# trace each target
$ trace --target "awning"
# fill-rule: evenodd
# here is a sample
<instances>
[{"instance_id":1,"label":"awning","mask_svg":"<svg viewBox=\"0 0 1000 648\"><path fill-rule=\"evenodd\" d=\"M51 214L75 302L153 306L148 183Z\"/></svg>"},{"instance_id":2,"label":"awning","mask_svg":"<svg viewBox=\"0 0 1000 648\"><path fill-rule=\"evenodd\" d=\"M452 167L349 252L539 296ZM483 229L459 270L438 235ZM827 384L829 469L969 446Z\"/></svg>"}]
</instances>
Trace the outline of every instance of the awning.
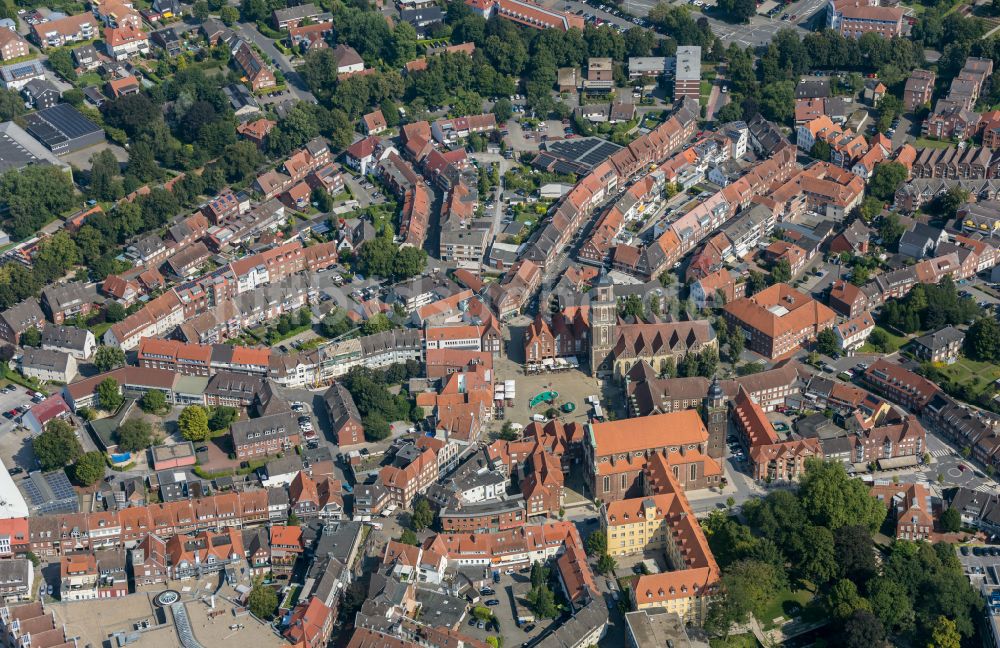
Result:
<instances>
[{"instance_id":1,"label":"awning","mask_svg":"<svg viewBox=\"0 0 1000 648\"><path fill-rule=\"evenodd\" d=\"M918 456L902 456L904 457L899 457L883 459L878 460L879 467L884 470L901 468L918 465L919 461Z\"/></svg>"}]
</instances>

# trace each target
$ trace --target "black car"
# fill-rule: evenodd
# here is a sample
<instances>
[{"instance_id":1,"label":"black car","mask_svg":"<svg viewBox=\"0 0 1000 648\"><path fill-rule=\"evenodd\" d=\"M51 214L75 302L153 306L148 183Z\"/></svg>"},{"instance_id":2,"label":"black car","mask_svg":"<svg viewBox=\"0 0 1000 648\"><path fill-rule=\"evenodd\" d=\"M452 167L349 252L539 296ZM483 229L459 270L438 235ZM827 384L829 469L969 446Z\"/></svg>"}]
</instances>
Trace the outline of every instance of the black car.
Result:
<instances>
[{"instance_id":1,"label":"black car","mask_svg":"<svg viewBox=\"0 0 1000 648\"><path fill-rule=\"evenodd\" d=\"M528 632L528 633L532 632L535 628L535 624L528 624L523 627L524 632Z\"/></svg>"},{"instance_id":2,"label":"black car","mask_svg":"<svg viewBox=\"0 0 1000 648\"><path fill-rule=\"evenodd\" d=\"M490 607L496 606L500 604L500 601L497 599L489 599L491 600L487 600L485 604Z\"/></svg>"},{"instance_id":3,"label":"black car","mask_svg":"<svg viewBox=\"0 0 1000 648\"><path fill-rule=\"evenodd\" d=\"M15 475L20 474L24 472L23 468L19 467L15 467L8 470L9 475Z\"/></svg>"},{"instance_id":4,"label":"black car","mask_svg":"<svg viewBox=\"0 0 1000 648\"><path fill-rule=\"evenodd\" d=\"M495 595L495 591L491 588L487 587L485 587L480 590L480 595L484 596L488 596Z\"/></svg>"},{"instance_id":5,"label":"black car","mask_svg":"<svg viewBox=\"0 0 1000 648\"><path fill-rule=\"evenodd\" d=\"M982 556L984 551L982 547L977 546L973 548L973 555L978 556Z\"/></svg>"},{"instance_id":6,"label":"black car","mask_svg":"<svg viewBox=\"0 0 1000 648\"><path fill-rule=\"evenodd\" d=\"M966 546L962 546L960 550L962 554L962 555L967 556L969 555L969 548Z\"/></svg>"}]
</instances>

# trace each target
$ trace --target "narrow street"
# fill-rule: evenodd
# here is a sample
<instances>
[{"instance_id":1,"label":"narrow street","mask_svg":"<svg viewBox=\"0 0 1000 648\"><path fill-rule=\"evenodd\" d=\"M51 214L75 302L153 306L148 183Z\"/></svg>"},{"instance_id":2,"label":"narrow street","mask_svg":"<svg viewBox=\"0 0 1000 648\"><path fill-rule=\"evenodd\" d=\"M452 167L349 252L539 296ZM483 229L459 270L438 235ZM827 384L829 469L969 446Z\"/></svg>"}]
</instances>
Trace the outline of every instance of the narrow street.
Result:
<instances>
[{"instance_id":1,"label":"narrow street","mask_svg":"<svg viewBox=\"0 0 1000 648\"><path fill-rule=\"evenodd\" d=\"M271 59L271 63L277 66L283 73L287 81L288 88L297 99L313 103L317 103L315 96L310 92L301 76L295 69L288 58L275 47L271 39L264 36L255 28L245 23L239 23L236 30L240 36L251 41L259 47L267 57Z\"/></svg>"}]
</instances>

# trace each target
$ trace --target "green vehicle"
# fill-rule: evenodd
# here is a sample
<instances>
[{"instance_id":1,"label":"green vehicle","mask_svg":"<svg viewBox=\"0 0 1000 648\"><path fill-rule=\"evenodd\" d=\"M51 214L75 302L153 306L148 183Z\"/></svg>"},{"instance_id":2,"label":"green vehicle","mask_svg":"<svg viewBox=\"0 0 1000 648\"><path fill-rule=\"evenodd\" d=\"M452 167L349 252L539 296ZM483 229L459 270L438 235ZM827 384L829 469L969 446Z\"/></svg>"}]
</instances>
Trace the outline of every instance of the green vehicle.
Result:
<instances>
[{"instance_id":1,"label":"green vehicle","mask_svg":"<svg viewBox=\"0 0 1000 648\"><path fill-rule=\"evenodd\" d=\"M571 402L567 402L562 405L560 409L565 413L572 413L575 409L575 404Z\"/></svg>"}]
</instances>

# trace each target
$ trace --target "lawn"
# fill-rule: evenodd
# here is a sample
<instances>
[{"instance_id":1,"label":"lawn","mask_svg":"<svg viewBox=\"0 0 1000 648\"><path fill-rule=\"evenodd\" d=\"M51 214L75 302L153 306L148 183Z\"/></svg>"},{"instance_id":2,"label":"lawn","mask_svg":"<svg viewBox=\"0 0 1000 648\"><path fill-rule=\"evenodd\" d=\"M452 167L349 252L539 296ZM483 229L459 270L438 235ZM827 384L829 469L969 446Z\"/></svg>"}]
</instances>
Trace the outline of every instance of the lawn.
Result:
<instances>
[{"instance_id":1,"label":"lawn","mask_svg":"<svg viewBox=\"0 0 1000 648\"><path fill-rule=\"evenodd\" d=\"M710 96L712 85L711 81L706 80L702 79L700 83L700 104L703 106L707 105Z\"/></svg>"},{"instance_id":2,"label":"lawn","mask_svg":"<svg viewBox=\"0 0 1000 648\"><path fill-rule=\"evenodd\" d=\"M954 383L966 385L977 394L990 389L996 380L1000 379L1000 367L991 363L974 361L967 358L962 358L952 365L934 363L935 368L948 377Z\"/></svg>"},{"instance_id":3,"label":"lawn","mask_svg":"<svg viewBox=\"0 0 1000 648\"><path fill-rule=\"evenodd\" d=\"M768 630L775 626L773 620L779 617L790 620L796 615L800 615L814 596L813 592L803 588L795 591L785 590L773 598L759 620L763 629Z\"/></svg>"},{"instance_id":4,"label":"lawn","mask_svg":"<svg viewBox=\"0 0 1000 648\"><path fill-rule=\"evenodd\" d=\"M89 329L99 341L102 339L104 334L114 323L105 321L88 327Z\"/></svg>"},{"instance_id":5,"label":"lawn","mask_svg":"<svg viewBox=\"0 0 1000 648\"><path fill-rule=\"evenodd\" d=\"M755 637L752 634L749 633L745 634L731 635L724 638L711 638L709 642L710 648L757 648L758 644Z\"/></svg>"},{"instance_id":6,"label":"lawn","mask_svg":"<svg viewBox=\"0 0 1000 648\"><path fill-rule=\"evenodd\" d=\"M914 146L917 148L930 148L943 149L955 146L953 142L934 139L930 139L921 137L916 139Z\"/></svg>"},{"instance_id":7,"label":"lawn","mask_svg":"<svg viewBox=\"0 0 1000 648\"><path fill-rule=\"evenodd\" d=\"M888 352L891 353L897 350L908 342L908 338L896 335L885 329L877 325L874 330L880 330L887 336L890 346ZM860 353L882 353L870 343L866 342L860 349Z\"/></svg>"},{"instance_id":8,"label":"lawn","mask_svg":"<svg viewBox=\"0 0 1000 648\"><path fill-rule=\"evenodd\" d=\"M77 78L76 82L77 88L83 88L94 85L99 85L103 83L101 76L94 72L81 75Z\"/></svg>"}]
</instances>

